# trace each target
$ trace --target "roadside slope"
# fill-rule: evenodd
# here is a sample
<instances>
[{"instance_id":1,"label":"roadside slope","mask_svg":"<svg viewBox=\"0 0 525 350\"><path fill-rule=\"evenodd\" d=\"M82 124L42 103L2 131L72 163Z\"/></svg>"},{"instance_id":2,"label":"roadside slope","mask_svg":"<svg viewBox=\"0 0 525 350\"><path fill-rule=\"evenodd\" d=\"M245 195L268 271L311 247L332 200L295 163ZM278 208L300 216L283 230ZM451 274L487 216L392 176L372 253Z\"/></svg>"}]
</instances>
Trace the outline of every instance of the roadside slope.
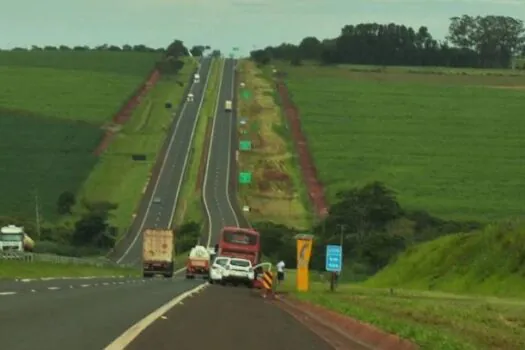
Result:
<instances>
[{"instance_id":1,"label":"roadside slope","mask_svg":"<svg viewBox=\"0 0 525 350\"><path fill-rule=\"evenodd\" d=\"M397 287L428 290L437 290L449 292L518 297L525 297L525 222L517 220L488 225L482 232L449 235L429 242L414 246L399 256L393 263L364 283L367 287Z\"/></svg>"}]
</instances>

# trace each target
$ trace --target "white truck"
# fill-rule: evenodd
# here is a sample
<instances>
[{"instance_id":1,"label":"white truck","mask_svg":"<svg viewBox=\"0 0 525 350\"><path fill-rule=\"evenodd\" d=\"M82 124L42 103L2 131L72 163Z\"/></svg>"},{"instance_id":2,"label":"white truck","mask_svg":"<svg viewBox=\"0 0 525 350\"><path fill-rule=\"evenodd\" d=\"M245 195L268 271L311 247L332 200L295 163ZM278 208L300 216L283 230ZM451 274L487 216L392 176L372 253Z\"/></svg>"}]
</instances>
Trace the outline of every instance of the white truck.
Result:
<instances>
[{"instance_id":1,"label":"white truck","mask_svg":"<svg viewBox=\"0 0 525 350\"><path fill-rule=\"evenodd\" d=\"M226 100L225 103L225 111L230 112L232 109L232 101L230 100Z\"/></svg>"},{"instance_id":2,"label":"white truck","mask_svg":"<svg viewBox=\"0 0 525 350\"><path fill-rule=\"evenodd\" d=\"M174 231L166 229L146 229L143 234L143 250L142 254L143 266L143 275L145 278L154 276L156 274L161 274L167 278L172 278L174 271L173 253L174 251Z\"/></svg>"},{"instance_id":3,"label":"white truck","mask_svg":"<svg viewBox=\"0 0 525 350\"><path fill-rule=\"evenodd\" d=\"M200 75L197 73L195 73L194 76L194 83L199 83L200 81Z\"/></svg>"},{"instance_id":4,"label":"white truck","mask_svg":"<svg viewBox=\"0 0 525 350\"><path fill-rule=\"evenodd\" d=\"M210 259L210 251L205 246L197 245L191 249L187 260L186 267L186 279L193 279L197 276L201 276L207 279L209 277Z\"/></svg>"},{"instance_id":5,"label":"white truck","mask_svg":"<svg viewBox=\"0 0 525 350\"><path fill-rule=\"evenodd\" d=\"M33 251L35 243L24 231L23 227L12 225L1 227L0 232L0 251L23 252L29 252Z\"/></svg>"},{"instance_id":6,"label":"white truck","mask_svg":"<svg viewBox=\"0 0 525 350\"><path fill-rule=\"evenodd\" d=\"M190 92L187 97L187 101L189 102L193 102L194 100L194 94Z\"/></svg>"}]
</instances>

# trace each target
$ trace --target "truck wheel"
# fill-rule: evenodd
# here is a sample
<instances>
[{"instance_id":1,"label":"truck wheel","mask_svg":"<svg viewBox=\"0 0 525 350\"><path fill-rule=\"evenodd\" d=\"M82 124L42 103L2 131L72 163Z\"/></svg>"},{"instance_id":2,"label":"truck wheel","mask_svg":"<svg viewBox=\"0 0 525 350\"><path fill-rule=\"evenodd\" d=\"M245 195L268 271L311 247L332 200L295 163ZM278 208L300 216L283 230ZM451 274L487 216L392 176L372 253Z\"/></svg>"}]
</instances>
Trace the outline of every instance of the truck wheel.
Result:
<instances>
[{"instance_id":1,"label":"truck wheel","mask_svg":"<svg viewBox=\"0 0 525 350\"><path fill-rule=\"evenodd\" d=\"M168 273L163 275L165 276L163 277L168 278L172 278L173 277L173 273Z\"/></svg>"}]
</instances>

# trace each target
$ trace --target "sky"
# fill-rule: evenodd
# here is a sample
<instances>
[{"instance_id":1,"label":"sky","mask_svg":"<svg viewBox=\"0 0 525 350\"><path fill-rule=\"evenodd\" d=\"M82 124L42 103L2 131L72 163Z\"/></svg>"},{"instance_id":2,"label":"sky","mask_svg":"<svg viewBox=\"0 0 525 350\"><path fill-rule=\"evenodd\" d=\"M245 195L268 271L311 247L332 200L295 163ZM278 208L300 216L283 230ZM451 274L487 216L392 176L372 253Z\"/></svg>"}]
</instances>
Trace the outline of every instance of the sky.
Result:
<instances>
[{"instance_id":1,"label":"sky","mask_svg":"<svg viewBox=\"0 0 525 350\"><path fill-rule=\"evenodd\" d=\"M416 28L426 24L434 38L442 40L446 35L450 17L464 14L475 15L485 15L490 14L512 16L525 20L525 0L148 0L48 0L44 1L24 0L2 0L3 5L0 14L0 48L27 47L34 45L67 45L142 44L154 47L164 47L175 39L183 40L186 46L205 44L229 54L232 47L237 46L243 54L253 49L285 42L297 43L306 36L315 36L320 39L336 37L344 25L369 22L406 24Z\"/></svg>"}]
</instances>

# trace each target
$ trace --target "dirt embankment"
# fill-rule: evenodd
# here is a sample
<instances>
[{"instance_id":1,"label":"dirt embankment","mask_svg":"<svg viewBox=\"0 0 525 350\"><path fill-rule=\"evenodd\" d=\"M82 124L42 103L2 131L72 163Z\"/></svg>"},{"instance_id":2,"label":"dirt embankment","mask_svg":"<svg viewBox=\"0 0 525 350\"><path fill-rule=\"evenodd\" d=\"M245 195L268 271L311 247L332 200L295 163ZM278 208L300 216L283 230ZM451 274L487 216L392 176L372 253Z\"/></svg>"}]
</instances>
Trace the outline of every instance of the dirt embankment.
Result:
<instances>
[{"instance_id":1,"label":"dirt embankment","mask_svg":"<svg viewBox=\"0 0 525 350\"><path fill-rule=\"evenodd\" d=\"M105 135L97 147L94 151L94 154L98 156L106 150L113 139L120 126L126 123L130 118L132 113L146 95L156 84L160 78L160 73L158 70L154 70L132 96L113 117L111 126L107 127Z\"/></svg>"},{"instance_id":2,"label":"dirt embankment","mask_svg":"<svg viewBox=\"0 0 525 350\"><path fill-rule=\"evenodd\" d=\"M309 198L315 210L315 213L320 217L325 217L328 213L328 207L325 196L323 187L317 176L317 170L314 162L308 147L307 140L301 128L300 114L298 109L291 99L287 86L282 80L278 80L276 84L277 91L280 97L282 107L288 121L289 127L291 131L293 141L298 157L303 179L307 188Z\"/></svg>"}]
</instances>

